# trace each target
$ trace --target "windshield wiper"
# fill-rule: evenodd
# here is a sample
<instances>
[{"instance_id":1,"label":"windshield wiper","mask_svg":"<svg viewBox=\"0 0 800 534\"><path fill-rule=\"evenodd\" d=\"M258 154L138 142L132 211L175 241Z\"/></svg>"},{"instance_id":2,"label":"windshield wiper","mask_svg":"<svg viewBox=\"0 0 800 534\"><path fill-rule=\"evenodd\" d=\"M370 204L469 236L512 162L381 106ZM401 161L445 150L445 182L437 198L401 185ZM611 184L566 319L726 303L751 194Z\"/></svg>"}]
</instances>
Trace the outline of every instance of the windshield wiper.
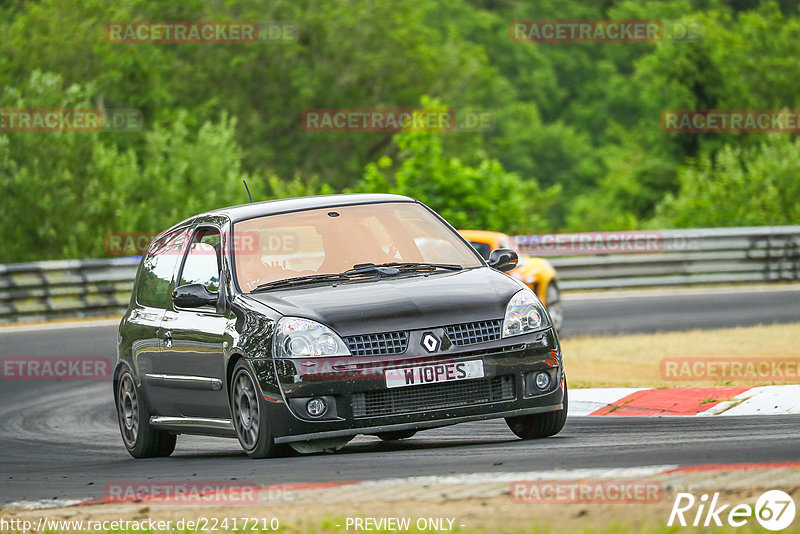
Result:
<instances>
[{"instance_id":1,"label":"windshield wiper","mask_svg":"<svg viewBox=\"0 0 800 534\"><path fill-rule=\"evenodd\" d=\"M302 276L262 283L252 290L250 293L275 288L319 282L341 281L345 281L350 278L344 274L318 274L316 275L310 275Z\"/></svg>"},{"instance_id":2,"label":"windshield wiper","mask_svg":"<svg viewBox=\"0 0 800 534\"><path fill-rule=\"evenodd\" d=\"M461 265L453 264L427 263L421 262L388 262L390 263L374 264L372 263L358 264L352 269L340 274L357 274L371 272L376 272L389 275L402 272L425 271L431 271L440 269L456 271L464 269Z\"/></svg>"},{"instance_id":3,"label":"windshield wiper","mask_svg":"<svg viewBox=\"0 0 800 534\"><path fill-rule=\"evenodd\" d=\"M390 262L382 264L375 264L371 263L357 264L352 269L336 274L323 274L309 275L273 281L261 284L254 288L250 293L282 287L288 287L298 285L323 282L349 281L355 277L374 274L381 277L395 275L405 272L413 272L432 271L440 269L456 271L464 269L461 265L414 262Z\"/></svg>"}]
</instances>

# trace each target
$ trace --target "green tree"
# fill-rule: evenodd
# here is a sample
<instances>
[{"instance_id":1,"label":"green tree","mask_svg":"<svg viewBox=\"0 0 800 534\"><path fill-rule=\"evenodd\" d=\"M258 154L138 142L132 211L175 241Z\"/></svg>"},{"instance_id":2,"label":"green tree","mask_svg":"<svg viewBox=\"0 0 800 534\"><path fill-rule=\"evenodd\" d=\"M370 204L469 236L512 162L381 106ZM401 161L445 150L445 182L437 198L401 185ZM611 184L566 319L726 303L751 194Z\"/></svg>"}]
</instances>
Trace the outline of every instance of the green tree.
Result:
<instances>
[{"instance_id":1,"label":"green tree","mask_svg":"<svg viewBox=\"0 0 800 534\"><path fill-rule=\"evenodd\" d=\"M328 2L313 0L236 0L224 3L195 0L174 3L128 0L111 4L98 0L65 3L55 0L24 4L11 20L0 23L0 84L16 85L33 69L60 73L67 84L93 82L107 107L133 107L141 109L149 123L169 124L181 110L187 110L186 125L194 129L226 112L237 119L236 141L243 149L243 166L250 172L273 172L281 176L317 177L338 189L355 184L365 164L375 159L391 146L391 133L306 132L301 126L301 113L308 108L385 108L414 107L422 93L432 93L444 99L473 103L486 92L485 86L496 76L481 47L465 40L456 32L450 33L427 24L437 16L428 0ZM219 20L290 21L297 24L299 38L294 42L277 43L197 45L113 44L104 39L104 25L110 21L149 20ZM144 136L130 136L118 141L121 147L143 148Z\"/></svg>"},{"instance_id":2,"label":"green tree","mask_svg":"<svg viewBox=\"0 0 800 534\"><path fill-rule=\"evenodd\" d=\"M378 162L367 165L363 180L355 190L359 192L385 192L411 196L429 205L456 227L493 230L511 233L543 230L547 228L544 212L560 193L559 185L542 191L535 180L522 180L515 174L506 172L500 162L483 154L477 166L467 165L458 158L445 156L442 145L442 133L436 132L410 131L395 134L394 140L400 152L396 162L384 155ZM423 106L438 107L436 103L423 98Z\"/></svg>"},{"instance_id":3,"label":"green tree","mask_svg":"<svg viewBox=\"0 0 800 534\"><path fill-rule=\"evenodd\" d=\"M682 168L679 174L680 189L676 195L669 194L659 205L656 218L651 222L651 226L670 227L710 227L800 224L800 140L790 140L788 136L775 134L755 147L744 148L727 145L713 157L703 156L696 162Z\"/></svg>"},{"instance_id":4,"label":"green tree","mask_svg":"<svg viewBox=\"0 0 800 534\"><path fill-rule=\"evenodd\" d=\"M47 259L99 257L104 255L104 236L110 232L156 232L198 212L242 202L246 199L241 182L247 176L240 169L241 150L234 139L236 121L224 116L217 122L207 122L196 128L187 127L184 111L169 125L155 124L144 135L144 147L138 154L133 148L121 149L113 142L121 135L104 132L0 132L0 224L6 238L0 241L0 263ZM93 86L64 86L59 76L36 71L21 87L5 87L0 97L0 108L94 108L90 103L96 99Z\"/></svg>"}]
</instances>

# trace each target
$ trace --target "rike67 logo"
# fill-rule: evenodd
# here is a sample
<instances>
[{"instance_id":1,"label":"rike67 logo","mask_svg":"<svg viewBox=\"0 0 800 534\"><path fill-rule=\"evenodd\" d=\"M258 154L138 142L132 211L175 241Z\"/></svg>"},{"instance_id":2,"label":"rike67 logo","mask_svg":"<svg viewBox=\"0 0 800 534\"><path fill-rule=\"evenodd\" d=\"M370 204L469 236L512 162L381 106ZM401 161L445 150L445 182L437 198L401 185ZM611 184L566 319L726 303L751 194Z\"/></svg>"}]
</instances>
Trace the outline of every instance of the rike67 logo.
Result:
<instances>
[{"instance_id":1,"label":"rike67 logo","mask_svg":"<svg viewBox=\"0 0 800 534\"><path fill-rule=\"evenodd\" d=\"M796 510L794 501L790 495L780 490L770 490L760 495L754 506L747 504L741 504L733 505L720 503L720 494L715 492L709 502L709 495L704 494L698 499L690 493L678 493L668 520L667 526L672 526L676 523L682 526L704 527L713 526L723 526L724 522L733 527L740 527L746 525L753 517L765 529L773 531L780 531L791 525L795 518Z\"/></svg>"}]
</instances>

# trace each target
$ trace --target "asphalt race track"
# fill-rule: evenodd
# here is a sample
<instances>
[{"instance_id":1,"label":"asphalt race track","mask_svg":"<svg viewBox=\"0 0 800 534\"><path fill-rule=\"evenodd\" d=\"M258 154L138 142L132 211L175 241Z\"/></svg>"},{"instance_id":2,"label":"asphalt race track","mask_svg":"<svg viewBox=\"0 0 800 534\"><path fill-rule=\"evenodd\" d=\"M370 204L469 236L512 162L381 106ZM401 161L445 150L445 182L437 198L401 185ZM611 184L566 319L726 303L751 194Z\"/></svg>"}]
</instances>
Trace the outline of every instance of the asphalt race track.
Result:
<instances>
[{"instance_id":1,"label":"asphalt race track","mask_svg":"<svg viewBox=\"0 0 800 534\"><path fill-rule=\"evenodd\" d=\"M571 295L566 294L564 298L565 321L562 336L637 333L723 328L764 324L793 323L800 322L800 284L754 290L743 289L708 289L704 290L688 289L660 290L655 297L652 291L636 292L621 292L612 297L607 293Z\"/></svg>"},{"instance_id":2,"label":"asphalt race track","mask_svg":"<svg viewBox=\"0 0 800 534\"><path fill-rule=\"evenodd\" d=\"M253 461L244 456L235 440L180 436L175 454L170 458L133 461L120 442L109 382L1 381L0 393L0 505L23 501L100 498L106 483L124 481L224 481L234 479L268 485L281 483L368 479L483 472L519 472L558 468L627 467L652 465L788 461L800 459L800 416L693 418L570 417L562 434L536 443L517 440L502 421L472 423L423 432L404 442L384 443L374 438L359 438L338 453ZM567 335L597 332L639 332L783 322L800 322L800 291L789 288L776 291L667 295L656 297L567 299L566 306ZM39 356L114 356L116 326L96 326L0 330L0 357Z\"/></svg>"}]
</instances>

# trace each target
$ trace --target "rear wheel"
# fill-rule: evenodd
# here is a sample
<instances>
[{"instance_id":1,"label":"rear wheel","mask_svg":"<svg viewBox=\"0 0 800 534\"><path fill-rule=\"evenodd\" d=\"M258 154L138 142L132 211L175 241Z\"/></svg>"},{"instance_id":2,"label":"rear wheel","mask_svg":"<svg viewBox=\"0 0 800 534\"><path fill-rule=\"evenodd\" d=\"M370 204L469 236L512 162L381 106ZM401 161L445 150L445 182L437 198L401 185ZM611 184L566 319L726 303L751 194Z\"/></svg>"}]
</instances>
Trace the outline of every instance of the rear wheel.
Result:
<instances>
[{"instance_id":1,"label":"rear wheel","mask_svg":"<svg viewBox=\"0 0 800 534\"><path fill-rule=\"evenodd\" d=\"M277 456L283 449L274 443L271 433L267 416L265 402L256 381L248 367L245 360L241 360L235 365L231 387L231 410L234 426L240 443L245 452L252 458L257 459Z\"/></svg>"},{"instance_id":2,"label":"rear wheel","mask_svg":"<svg viewBox=\"0 0 800 534\"><path fill-rule=\"evenodd\" d=\"M560 298L560 291L555 282L550 282L546 291L546 306L555 327L558 331L562 327L564 319L563 305Z\"/></svg>"},{"instance_id":3,"label":"rear wheel","mask_svg":"<svg viewBox=\"0 0 800 534\"><path fill-rule=\"evenodd\" d=\"M375 435L383 441L393 441L411 438L417 433L415 430L410 430L406 431L402 431L384 432Z\"/></svg>"},{"instance_id":4,"label":"rear wheel","mask_svg":"<svg viewBox=\"0 0 800 534\"><path fill-rule=\"evenodd\" d=\"M116 395L116 404L120 429L123 441L129 453L135 458L167 457L171 455L176 446L177 434L154 429L149 423L150 413L136 386L134 379L130 371L124 370L119 376Z\"/></svg>"},{"instance_id":5,"label":"rear wheel","mask_svg":"<svg viewBox=\"0 0 800 534\"><path fill-rule=\"evenodd\" d=\"M509 427L518 437L526 440L543 438L553 436L561 431L566 421L568 408L568 400L566 378L564 384L564 394L563 409L551 412L506 418L506 421Z\"/></svg>"}]
</instances>

